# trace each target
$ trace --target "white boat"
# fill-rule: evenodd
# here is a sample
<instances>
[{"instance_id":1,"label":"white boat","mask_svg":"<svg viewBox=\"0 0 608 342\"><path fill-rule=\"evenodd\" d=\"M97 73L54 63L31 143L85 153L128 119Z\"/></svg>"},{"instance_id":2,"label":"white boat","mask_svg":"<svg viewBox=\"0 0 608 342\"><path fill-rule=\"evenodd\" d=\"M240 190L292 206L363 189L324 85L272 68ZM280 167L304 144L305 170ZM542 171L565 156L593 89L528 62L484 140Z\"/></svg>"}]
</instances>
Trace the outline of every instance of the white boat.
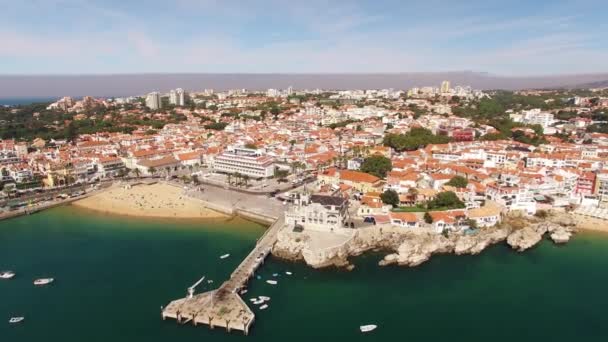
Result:
<instances>
[{"instance_id":1,"label":"white boat","mask_svg":"<svg viewBox=\"0 0 608 342\"><path fill-rule=\"evenodd\" d=\"M273 276L273 277L277 277L278 275L278 273L274 273Z\"/></svg>"},{"instance_id":2,"label":"white boat","mask_svg":"<svg viewBox=\"0 0 608 342\"><path fill-rule=\"evenodd\" d=\"M225 254L221 256L220 255L220 259L225 259L229 257L231 255L229 254Z\"/></svg>"},{"instance_id":3,"label":"white boat","mask_svg":"<svg viewBox=\"0 0 608 342\"><path fill-rule=\"evenodd\" d=\"M261 306L260 305L260 310L264 310L268 308L268 306L269 305L265 304Z\"/></svg>"},{"instance_id":4,"label":"white boat","mask_svg":"<svg viewBox=\"0 0 608 342\"><path fill-rule=\"evenodd\" d=\"M0 279L10 279L14 277L15 275L15 273L11 271L2 271L4 272L0 272Z\"/></svg>"},{"instance_id":5,"label":"white boat","mask_svg":"<svg viewBox=\"0 0 608 342\"><path fill-rule=\"evenodd\" d=\"M54 280L54 278L42 278L40 279L36 279L33 284L37 286L41 286L49 284L53 282Z\"/></svg>"},{"instance_id":6,"label":"white boat","mask_svg":"<svg viewBox=\"0 0 608 342\"><path fill-rule=\"evenodd\" d=\"M265 296L259 296L258 298L263 301L268 301L272 298Z\"/></svg>"},{"instance_id":7,"label":"white boat","mask_svg":"<svg viewBox=\"0 0 608 342\"><path fill-rule=\"evenodd\" d=\"M255 305L259 305L265 302L262 300L258 300L260 299L253 301L253 304Z\"/></svg>"},{"instance_id":8,"label":"white boat","mask_svg":"<svg viewBox=\"0 0 608 342\"><path fill-rule=\"evenodd\" d=\"M266 282L269 284L273 285L277 285L275 284L279 283L275 280L267 280Z\"/></svg>"},{"instance_id":9,"label":"white boat","mask_svg":"<svg viewBox=\"0 0 608 342\"><path fill-rule=\"evenodd\" d=\"M212 284L213 282L213 280L208 280L207 282L208 284Z\"/></svg>"},{"instance_id":10,"label":"white boat","mask_svg":"<svg viewBox=\"0 0 608 342\"><path fill-rule=\"evenodd\" d=\"M255 302L259 299L255 298L250 298L251 303L252 302Z\"/></svg>"},{"instance_id":11,"label":"white boat","mask_svg":"<svg viewBox=\"0 0 608 342\"><path fill-rule=\"evenodd\" d=\"M247 293L249 291L246 289L244 289L240 291L240 294L243 295Z\"/></svg>"},{"instance_id":12,"label":"white boat","mask_svg":"<svg viewBox=\"0 0 608 342\"><path fill-rule=\"evenodd\" d=\"M292 272L286 271L285 274L288 275L292 275Z\"/></svg>"},{"instance_id":13,"label":"white boat","mask_svg":"<svg viewBox=\"0 0 608 342\"><path fill-rule=\"evenodd\" d=\"M21 322L26 318L23 317L13 317L9 319L9 323L12 324L20 323Z\"/></svg>"},{"instance_id":14,"label":"white boat","mask_svg":"<svg viewBox=\"0 0 608 342\"><path fill-rule=\"evenodd\" d=\"M360 326L360 331L364 333L373 331L374 330L377 328L377 325L373 325L374 324L370 325L364 325Z\"/></svg>"}]
</instances>

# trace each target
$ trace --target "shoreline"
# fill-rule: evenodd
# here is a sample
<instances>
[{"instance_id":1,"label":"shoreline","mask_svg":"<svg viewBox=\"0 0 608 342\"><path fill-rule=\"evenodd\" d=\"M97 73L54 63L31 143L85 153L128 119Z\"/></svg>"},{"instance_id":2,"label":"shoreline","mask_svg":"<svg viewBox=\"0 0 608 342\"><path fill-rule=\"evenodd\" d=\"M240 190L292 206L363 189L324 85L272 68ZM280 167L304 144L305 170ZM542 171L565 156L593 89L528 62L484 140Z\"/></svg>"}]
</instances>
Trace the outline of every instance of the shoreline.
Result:
<instances>
[{"instance_id":1,"label":"shoreline","mask_svg":"<svg viewBox=\"0 0 608 342\"><path fill-rule=\"evenodd\" d=\"M73 202L73 206L107 214L113 214L127 217L150 218L182 219L189 220L195 219L228 220L231 216L206 207L199 201L184 194L182 190L172 185L161 183L156 183L148 185L144 184L119 186L115 185L93 196Z\"/></svg>"}]
</instances>

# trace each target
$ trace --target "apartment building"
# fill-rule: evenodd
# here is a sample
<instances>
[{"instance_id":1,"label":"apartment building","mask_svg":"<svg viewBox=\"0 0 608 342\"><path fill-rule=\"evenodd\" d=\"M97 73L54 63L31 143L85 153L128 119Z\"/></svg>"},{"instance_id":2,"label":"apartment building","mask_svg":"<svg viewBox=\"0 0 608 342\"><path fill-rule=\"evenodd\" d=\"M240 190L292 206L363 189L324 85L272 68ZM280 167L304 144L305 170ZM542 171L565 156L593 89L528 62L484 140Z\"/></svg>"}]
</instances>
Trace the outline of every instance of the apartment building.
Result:
<instances>
[{"instance_id":1,"label":"apartment building","mask_svg":"<svg viewBox=\"0 0 608 342\"><path fill-rule=\"evenodd\" d=\"M263 154L258 150L239 147L230 147L230 148L214 158L214 168L216 171L228 173L238 173L255 178L267 178L274 175L274 161L272 157Z\"/></svg>"}]
</instances>

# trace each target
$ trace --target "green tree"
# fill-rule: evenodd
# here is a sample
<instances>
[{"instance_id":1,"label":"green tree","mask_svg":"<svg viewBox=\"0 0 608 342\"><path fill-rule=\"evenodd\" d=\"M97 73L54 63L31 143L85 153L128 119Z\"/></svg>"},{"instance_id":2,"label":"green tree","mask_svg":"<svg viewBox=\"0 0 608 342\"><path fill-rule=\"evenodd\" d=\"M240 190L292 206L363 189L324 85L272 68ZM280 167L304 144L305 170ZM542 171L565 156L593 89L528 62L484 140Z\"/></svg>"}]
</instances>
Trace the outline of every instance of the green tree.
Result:
<instances>
[{"instance_id":1,"label":"green tree","mask_svg":"<svg viewBox=\"0 0 608 342\"><path fill-rule=\"evenodd\" d=\"M381 155L375 155L369 157L365 159L361 166L360 170L363 172L368 173L380 178L385 178L388 172L392 170L392 163L390 159L385 157Z\"/></svg>"},{"instance_id":2,"label":"green tree","mask_svg":"<svg viewBox=\"0 0 608 342\"><path fill-rule=\"evenodd\" d=\"M433 220L431 216L428 212L426 212L423 217L424 221L428 224L432 224L433 222Z\"/></svg>"},{"instance_id":3,"label":"green tree","mask_svg":"<svg viewBox=\"0 0 608 342\"><path fill-rule=\"evenodd\" d=\"M435 198L427 203L427 209L431 210L438 209L446 210L447 209L457 209L465 207L464 203L460 200L454 192L450 191L445 191L447 192L442 192L436 195Z\"/></svg>"},{"instance_id":4,"label":"green tree","mask_svg":"<svg viewBox=\"0 0 608 342\"><path fill-rule=\"evenodd\" d=\"M68 142L73 143L75 142L78 136L78 130L74 122L75 121L71 121L66 128L65 133L65 138Z\"/></svg>"},{"instance_id":5,"label":"green tree","mask_svg":"<svg viewBox=\"0 0 608 342\"><path fill-rule=\"evenodd\" d=\"M393 205L391 206L396 207L399 205L400 201L398 193L394 190L390 189L388 189L381 194L380 197L383 203Z\"/></svg>"},{"instance_id":6,"label":"green tree","mask_svg":"<svg viewBox=\"0 0 608 342\"><path fill-rule=\"evenodd\" d=\"M446 185L452 186L458 188L465 188L468 184L468 183L467 179L461 176L454 176Z\"/></svg>"}]
</instances>

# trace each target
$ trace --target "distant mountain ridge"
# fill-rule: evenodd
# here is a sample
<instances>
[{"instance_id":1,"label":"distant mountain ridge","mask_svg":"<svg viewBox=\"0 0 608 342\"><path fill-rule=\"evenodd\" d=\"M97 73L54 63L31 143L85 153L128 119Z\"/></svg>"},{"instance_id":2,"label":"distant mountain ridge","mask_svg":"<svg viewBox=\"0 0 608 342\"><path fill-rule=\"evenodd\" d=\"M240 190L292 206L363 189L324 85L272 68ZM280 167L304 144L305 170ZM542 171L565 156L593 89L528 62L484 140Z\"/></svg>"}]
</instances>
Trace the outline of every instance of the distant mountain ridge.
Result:
<instances>
[{"instance_id":1,"label":"distant mountain ridge","mask_svg":"<svg viewBox=\"0 0 608 342\"><path fill-rule=\"evenodd\" d=\"M72 96L77 97L87 95L102 97L136 95L156 91L164 92L177 87L195 91L211 88L218 90L237 89L264 90L270 88L282 89L292 86L297 89L373 89L384 88L405 89L417 86L439 86L443 80L448 80L454 85L469 85L478 89L504 89L509 90L539 88L556 88L574 84L591 84L608 80L608 73L598 74L521 77L507 77L472 71L457 71L455 72L424 72L380 74L376 73L346 74L175 74L136 74L96 75L0 75L0 98L19 97L49 97Z\"/></svg>"},{"instance_id":2,"label":"distant mountain ridge","mask_svg":"<svg viewBox=\"0 0 608 342\"><path fill-rule=\"evenodd\" d=\"M574 88L580 89L597 88L604 88L608 87L608 80L604 80L602 81L594 82L582 84L572 87Z\"/></svg>"}]
</instances>

